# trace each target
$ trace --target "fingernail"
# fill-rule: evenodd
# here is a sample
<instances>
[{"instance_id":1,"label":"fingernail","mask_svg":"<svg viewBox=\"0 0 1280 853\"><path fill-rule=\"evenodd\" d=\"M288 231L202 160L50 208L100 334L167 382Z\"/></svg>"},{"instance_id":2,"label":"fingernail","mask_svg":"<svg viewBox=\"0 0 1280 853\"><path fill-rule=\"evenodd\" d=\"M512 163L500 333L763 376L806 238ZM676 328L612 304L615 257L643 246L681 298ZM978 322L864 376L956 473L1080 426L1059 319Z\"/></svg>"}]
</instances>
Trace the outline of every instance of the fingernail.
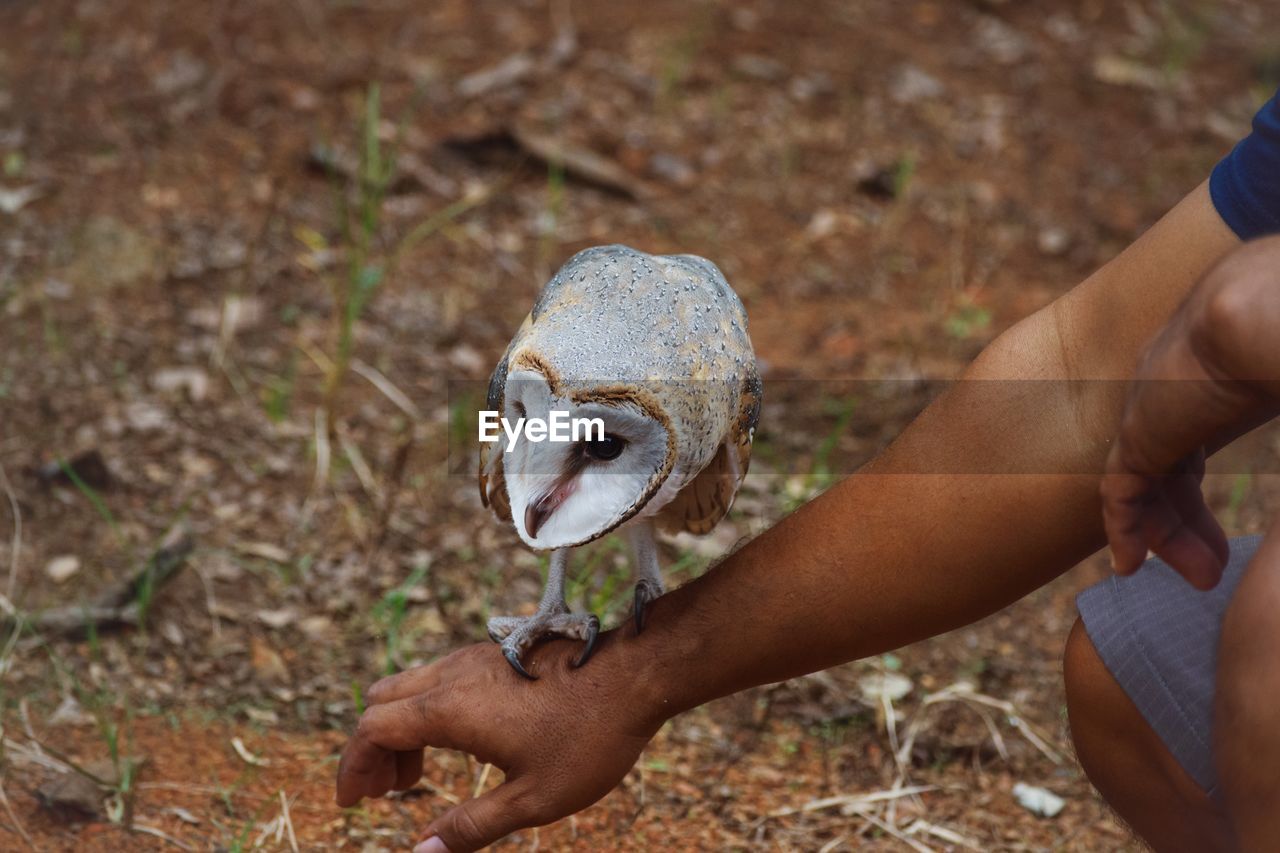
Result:
<instances>
[{"instance_id":1,"label":"fingernail","mask_svg":"<svg viewBox=\"0 0 1280 853\"><path fill-rule=\"evenodd\" d=\"M1109 560L1110 568L1113 573L1116 571L1117 565L1115 554L1113 550L1108 549L1108 556Z\"/></svg>"},{"instance_id":2,"label":"fingernail","mask_svg":"<svg viewBox=\"0 0 1280 853\"><path fill-rule=\"evenodd\" d=\"M448 848L439 836L433 836L420 843L413 849L413 853L449 853Z\"/></svg>"}]
</instances>

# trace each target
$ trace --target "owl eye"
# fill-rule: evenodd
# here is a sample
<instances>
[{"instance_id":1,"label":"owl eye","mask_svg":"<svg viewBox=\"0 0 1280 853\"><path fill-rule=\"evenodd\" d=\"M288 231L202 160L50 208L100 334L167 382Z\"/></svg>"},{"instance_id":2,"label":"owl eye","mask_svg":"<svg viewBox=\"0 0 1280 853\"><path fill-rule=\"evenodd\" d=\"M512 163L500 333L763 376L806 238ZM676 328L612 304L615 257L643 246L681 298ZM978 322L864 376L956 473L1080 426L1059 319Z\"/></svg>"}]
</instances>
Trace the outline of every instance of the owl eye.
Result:
<instances>
[{"instance_id":1,"label":"owl eye","mask_svg":"<svg viewBox=\"0 0 1280 853\"><path fill-rule=\"evenodd\" d=\"M519 401L513 401L512 407L518 417L523 419L526 415L526 407Z\"/></svg>"},{"instance_id":2,"label":"owl eye","mask_svg":"<svg viewBox=\"0 0 1280 853\"><path fill-rule=\"evenodd\" d=\"M586 456L598 461L609 461L617 458L622 452L626 445L626 440L617 436L606 434L602 439L586 442L585 447Z\"/></svg>"}]
</instances>

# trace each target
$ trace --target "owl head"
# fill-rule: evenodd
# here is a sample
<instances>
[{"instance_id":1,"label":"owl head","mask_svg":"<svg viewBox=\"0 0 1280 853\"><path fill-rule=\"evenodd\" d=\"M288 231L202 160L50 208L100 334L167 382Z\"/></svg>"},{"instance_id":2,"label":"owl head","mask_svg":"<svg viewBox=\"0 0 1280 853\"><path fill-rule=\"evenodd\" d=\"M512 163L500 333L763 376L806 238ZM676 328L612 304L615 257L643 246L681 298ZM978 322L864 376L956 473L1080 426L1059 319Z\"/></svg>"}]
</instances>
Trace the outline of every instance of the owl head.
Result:
<instances>
[{"instance_id":1,"label":"owl head","mask_svg":"<svg viewBox=\"0 0 1280 853\"><path fill-rule=\"evenodd\" d=\"M512 520L520 537L533 548L550 549L579 545L604 535L639 513L669 477L675 458L675 443L671 427L657 402L640 387L580 384L567 392L543 372L532 368L511 371L506 380L502 415L513 429L520 421L552 423L552 412L566 412L561 418L570 441L531 440L527 433L519 435L504 453L502 461Z\"/></svg>"},{"instance_id":2,"label":"owl head","mask_svg":"<svg viewBox=\"0 0 1280 853\"><path fill-rule=\"evenodd\" d=\"M691 255L651 255L622 245L588 248L575 255L547 283L492 374L486 398L487 411L496 411L510 425L536 420L550 424L554 412L572 421L598 419L602 431L567 441L533 440L527 431L507 448L487 442L480 449L479 483L482 502L504 520L511 520L524 542L540 550L568 547L596 539L636 516L655 517L665 528L706 532L727 512L744 471L759 407L759 379L742 304L714 263Z\"/></svg>"}]
</instances>

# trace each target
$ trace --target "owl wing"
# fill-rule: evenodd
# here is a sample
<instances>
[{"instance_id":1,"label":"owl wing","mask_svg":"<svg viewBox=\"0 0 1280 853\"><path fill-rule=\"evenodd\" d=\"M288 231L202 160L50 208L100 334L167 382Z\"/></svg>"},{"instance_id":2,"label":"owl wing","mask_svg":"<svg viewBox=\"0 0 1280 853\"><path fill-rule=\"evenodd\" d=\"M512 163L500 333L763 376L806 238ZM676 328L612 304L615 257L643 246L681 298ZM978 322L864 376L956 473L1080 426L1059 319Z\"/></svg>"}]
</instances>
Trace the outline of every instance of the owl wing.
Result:
<instances>
[{"instance_id":1,"label":"owl wing","mask_svg":"<svg viewBox=\"0 0 1280 853\"><path fill-rule=\"evenodd\" d=\"M748 469L754 431L759 419L762 400L762 384L754 364L745 380L739 401L738 416L711 461L658 515L658 523L669 532L687 531L696 534L707 534L729 511Z\"/></svg>"},{"instance_id":2,"label":"owl wing","mask_svg":"<svg viewBox=\"0 0 1280 853\"><path fill-rule=\"evenodd\" d=\"M481 446L479 469L479 488L482 504L490 509L500 520L510 522L512 518L506 487L502 460L504 452L500 443L486 443Z\"/></svg>"},{"instance_id":3,"label":"owl wing","mask_svg":"<svg viewBox=\"0 0 1280 853\"><path fill-rule=\"evenodd\" d=\"M479 455L478 482L481 501L484 506L491 509L500 520L508 522L512 519L503 466L503 450L501 442L490 443L482 441ZM510 355L521 335L535 321L532 312L525 320L495 369L489 381L486 399L486 410L502 412L504 408L505 387Z\"/></svg>"}]
</instances>

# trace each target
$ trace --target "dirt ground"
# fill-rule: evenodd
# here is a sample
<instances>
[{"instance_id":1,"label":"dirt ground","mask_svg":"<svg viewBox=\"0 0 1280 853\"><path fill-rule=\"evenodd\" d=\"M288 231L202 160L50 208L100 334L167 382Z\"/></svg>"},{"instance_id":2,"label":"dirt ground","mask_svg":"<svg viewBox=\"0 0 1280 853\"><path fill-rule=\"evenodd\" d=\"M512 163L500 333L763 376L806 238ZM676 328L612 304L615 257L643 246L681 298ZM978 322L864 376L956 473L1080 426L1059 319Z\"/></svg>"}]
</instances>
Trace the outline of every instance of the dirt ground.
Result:
<instances>
[{"instance_id":1,"label":"dirt ground","mask_svg":"<svg viewBox=\"0 0 1280 853\"><path fill-rule=\"evenodd\" d=\"M603 241L706 255L720 264L746 304L767 388L753 472L730 520L707 539L668 542L663 556L677 584L867 459L992 337L1105 262L1206 176L1280 77L1276 16L1268 0L868 2L519 2L304 0L271 4L0 0L0 584L39 627L3 632L1 849L407 849L433 813L499 777L456 753L431 753L422 785L407 795L343 811L331 804L336 757L370 681L483 637L487 615L527 610L539 595L538 559L479 507L466 412L542 283L574 251ZM1093 560L983 623L887 655L719 701L668 723L621 788L579 816L499 844L518 849L1136 849L1073 763L1058 661L1079 590L1106 572ZM1266 442L1210 485L1233 533L1265 525L1277 445ZM607 540L578 559L573 597L615 622L627 608L626 561ZM1011 794L1016 782L1045 787L1066 801L1056 818L1033 816ZM898 782L925 789L893 800L859 800ZM907 689L885 708L876 676ZM79 629L92 606L110 616L94 633Z\"/></svg>"}]
</instances>

